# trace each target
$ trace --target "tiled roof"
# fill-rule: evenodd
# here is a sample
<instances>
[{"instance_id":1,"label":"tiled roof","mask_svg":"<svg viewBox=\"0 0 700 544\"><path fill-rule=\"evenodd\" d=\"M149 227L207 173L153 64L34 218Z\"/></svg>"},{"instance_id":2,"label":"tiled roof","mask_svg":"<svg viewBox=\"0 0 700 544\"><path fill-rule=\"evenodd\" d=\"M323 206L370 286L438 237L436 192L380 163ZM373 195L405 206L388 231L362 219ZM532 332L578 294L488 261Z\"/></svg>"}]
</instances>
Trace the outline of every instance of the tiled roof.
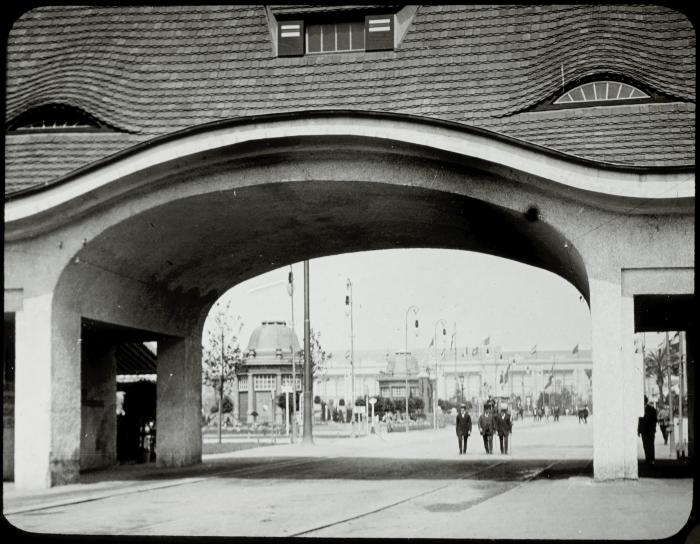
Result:
<instances>
[{"instance_id":1,"label":"tiled roof","mask_svg":"<svg viewBox=\"0 0 700 544\"><path fill-rule=\"evenodd\" d=\"M694 165L695 155L695 105L686 103L646 104L624 106L595 107L531 112L505 117L488 119L478 123L480 127L525 141L573 155L603 162L642 166ZM624 140L619 139L624 134Z\"/></svg>"},{"instance_id":2,"label":"tiled roof","mask_svg":"<svg viewBox=\"0 0 700 544\"><path fill-rule=\"evenodd\" d=\"M87 164L99 160L142 141L145 137L120 133L98 132L75 133L59 132L55 133L21 134L7 134L5 141L5 188L6 194L49 182Z\"/></svg>"},{"instance_id":3,"label":"tiled roof","mask_svg":"<svg viewBox=\"0 0 700 544\"><path fill-rule=\"evenodd\" d=\"M201 6L41 7L26 13L13 27L8 45L7 120L33 107L58 101L82 108L104 122L131 135L88 137L11 136L8 140L7 191L49 179L139 141L206 122L269 113L317 109L370 110L420 115L477 126L583 157L626 164L671 166L693 163L695 79L695 33L685 16L666 7L622 5L484 6L433 5L420 6L397 51L314 55L297 58L276 58L263 6ZM562 86L562 66L566 82L595 73L613 73L635 81L671 99L672 103L646 108L635 106L570 110L564 112L527 112L538 104L553 98ZM287 13L294 6L275 6Z\"/></svg>"}]
</instances>

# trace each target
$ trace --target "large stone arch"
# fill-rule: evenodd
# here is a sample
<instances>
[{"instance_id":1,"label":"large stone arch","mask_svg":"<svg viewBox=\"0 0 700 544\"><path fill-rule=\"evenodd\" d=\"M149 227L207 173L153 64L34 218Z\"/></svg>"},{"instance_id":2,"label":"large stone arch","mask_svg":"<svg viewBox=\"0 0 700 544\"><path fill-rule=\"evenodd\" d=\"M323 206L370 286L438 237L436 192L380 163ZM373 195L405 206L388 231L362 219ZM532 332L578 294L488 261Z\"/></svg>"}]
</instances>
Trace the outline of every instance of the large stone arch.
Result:
<instances>
[{"instance_id":1,"label":"large stone arch","mask_svg":"<svg viewBox=\"0 0 700 544\"><path fill-rule=\"evenodd\" d=\"M162 376L170 391L189 392L169 426L159 421L160 458L166 465L196 462L201 454L193 438L199 434L199 345L204 317L214 299L235 283L290 262L337 253L397 247L437 247L487 252L550 270L573 283L591 304L596 405L609 405L617 417L595 427L595 461L596 478L636 477L635 419L638 411L635 386L619 394L619 383L633 384L638 370L626 346L631 337L630 308L621 288L624 270L661 270L666 282L692 292L693 232L694 227L692 174L606 168L479 131L398 116L329 114L280 116L202 127L157 141L78 172L45 189L16 196L6 204L6 287L23 290L23 304L17 315L17 406L18 410L16 476L19 487L45 486L77 478L80 418L74 392L80 388L80 319L146 331L168 340ZM22 394L37 373L46 402L25 412L31 403ZM41 430L42 444L31 457L39 477L23 457L30 440L28 427ZM40 341L28 342L29 328ZM174 407L163 393L163 406Z\"/></svg>"}]
</instances>

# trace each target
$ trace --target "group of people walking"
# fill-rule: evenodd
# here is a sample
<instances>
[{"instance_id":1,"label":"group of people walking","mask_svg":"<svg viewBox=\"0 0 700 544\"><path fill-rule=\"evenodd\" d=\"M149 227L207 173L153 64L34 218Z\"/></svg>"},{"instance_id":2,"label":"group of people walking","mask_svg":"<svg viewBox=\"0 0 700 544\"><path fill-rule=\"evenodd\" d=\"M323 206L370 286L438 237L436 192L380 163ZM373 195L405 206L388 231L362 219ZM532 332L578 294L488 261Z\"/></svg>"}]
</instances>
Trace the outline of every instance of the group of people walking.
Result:
<instances>
[{"instance_id":1,"label":"group of people walking","mask_svg":"<svg viewBox=\"0 0 700 544\"><path fill-rule=\"evenodd\" d=\"M486 405L484 411L479 418L477 422L478 429L482 437L485 450L487 454L493 454L493 438L494 434L498 434L501 454L508 454L509 450L509 437L512 432L512 422L510 412L504 408L498 414L492 405ZM473 424L465 404L462 404L456 420L456 430L458 441L460 454L466 454L468 437L471 435Z\"/></svg>"}]
</instances>

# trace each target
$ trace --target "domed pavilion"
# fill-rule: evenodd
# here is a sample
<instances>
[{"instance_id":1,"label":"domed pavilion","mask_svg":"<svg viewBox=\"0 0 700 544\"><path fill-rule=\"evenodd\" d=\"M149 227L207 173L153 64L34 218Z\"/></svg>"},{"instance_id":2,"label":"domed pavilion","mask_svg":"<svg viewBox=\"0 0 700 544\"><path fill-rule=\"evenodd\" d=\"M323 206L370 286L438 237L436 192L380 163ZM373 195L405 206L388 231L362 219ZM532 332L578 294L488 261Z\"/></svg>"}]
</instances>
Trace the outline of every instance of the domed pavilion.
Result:
<instances>
[{"instance_id":1,"label":"domed pavilion","mask_svg":"<svg viewBox=\"0 0 700 544\"><path fill-rule=\"evenodd\" d=\"M423 399L426 411L430 411L432 404L432 388L428 377L425 371L420 370L418 360L409 352L397 352L387 357L387 366L385 371L381 372L378 378L380 395L391 399L395 401L405 399L406 395L406 382L408 381L409 397L418 397Z\"/></svg>"},{"instance_id":2,"label":"domed pavilion","mask_svg":"<svg viewBox=\"0 0 700 544\"><path fill-rule=\"evenodd\" d=\"M274 422L279 425L284 422L283 411L278 407L275 399L283 390L283 386L292 384L292 358L295 357L296 371L296 389L301 392L303 367L299 360L300 345L295 332L283 321L265 321L252 332L246 349L243 354L242 364L237 374L237 401L234 405L234 415L240 422L253 422L252 412L257 412L256 422Z\"/></svg>"}]
</instances>

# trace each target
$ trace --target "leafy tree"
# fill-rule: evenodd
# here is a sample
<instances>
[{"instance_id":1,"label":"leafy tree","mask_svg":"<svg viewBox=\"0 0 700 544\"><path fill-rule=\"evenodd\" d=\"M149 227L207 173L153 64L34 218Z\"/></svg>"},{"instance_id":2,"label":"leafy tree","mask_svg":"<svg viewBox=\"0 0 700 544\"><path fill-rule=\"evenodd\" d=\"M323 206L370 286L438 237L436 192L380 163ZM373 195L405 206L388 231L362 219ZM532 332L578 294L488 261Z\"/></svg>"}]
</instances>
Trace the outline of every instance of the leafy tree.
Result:
<instances>
[{"instance_id":1,"label":"leafy tree","mask_svg":"<svg viewBox=\"0 0 700 544\"><path fill-rule=\"evenodd\" d=\"M327 362L332 358L332 354L327 352L322 348L320 340L321 336L321 331L315 331L311 328L310 333L310 338L311 350L310 355L312 366L312 371L314 380L320 379L327 374Z\"/></svg>"},{"instance_id":2,"label":"leafy tree","mask_svg":"<svg viewBox=\"0 0 700 544\"><path fill-rule=\"evenodd\" d=\"M240 316L234 321L231 317L230 307L231 301L222 306L217 302L214 307L212 319L207 324L206 331L203 338L202 377L204 384L212 386L219 396L220 407L223 403L225 392L233 393L230 385L241 365L241 353L238 336L243 325L240 321ZM221 428L222 420L222 412L226 410L221 410L219 414L219 428ZM240 322L237 331L234 327Z\"/></svg>"},{"instance_id":3,"label":"leafy tree","mask_svg":"<svg viewBox=\"0 0 700 544\"><path fill-rule=\"evenodd\" d=\"M231 399L228 395L224 395L223 402L223 414L230 413L233 411L233 403ZM217 413L219 409L218 405L216 404L211 407L210 412L213 413Z\"/></svg>"},{"instance_id":4,"label":"leafy tree","mask_svg":"<svg viewBox=\"0 0 700 544\"><path fill-rule=\"evenodd\" d=\"M389 412L393 412L395 407L392 399L387 397L377 396L377 401L375 405L375 414L381 418L385 413Z\"/></svg>"},{"instance_id":5,"label":"leafy tree","mask_svg":"<svg viewBox=\"0 0 700 544\"><path fill-rule=\"evenodd\" d=\"M290 392L289 397L289 405L290 413L292 410L297 411L299 410L301 393L300 391L293 392L295 393ZM277 401L277 406L281 408L284 411L286 408L286 393L278 394ZM294 402L296 398L296 403Z\"/></svg>"},{"instance_id":6,"label":"leafy tree","mask_svg":"<svg viewBox=\"0 0 700 544\"><path fill-rule=\"evenodd\" d=\"M678 375L678 367L679 357L678 352L673 349L667 350L664 342L658 348L645 352L645 375L648 377L654 377L658 386L660 399L664 397L663 387L668 371L669 358L670 360L672 375Z\"/></svg>"},{"instance_id":7,"label":"leafy tree","mask_svg":"<svg viewBox=\"0 0 700 544\"><path fill-rule=\"evenodd\" d=\"M409 409L409 414L418 411L422 411L424 408L424 402L422 398L418 397L409 397L408 407Z\"/></svg>"},{"instance_id":8,"label":"leafy tree","mask_svg":"<svg viewBox=\"0 0 700 544\"><path fill-rule=\"evenodd\" d=\"M358 396L355 402L355 405L358 406L365 406L365 398L360 396Z\"/></svg>"}]
</instances>

